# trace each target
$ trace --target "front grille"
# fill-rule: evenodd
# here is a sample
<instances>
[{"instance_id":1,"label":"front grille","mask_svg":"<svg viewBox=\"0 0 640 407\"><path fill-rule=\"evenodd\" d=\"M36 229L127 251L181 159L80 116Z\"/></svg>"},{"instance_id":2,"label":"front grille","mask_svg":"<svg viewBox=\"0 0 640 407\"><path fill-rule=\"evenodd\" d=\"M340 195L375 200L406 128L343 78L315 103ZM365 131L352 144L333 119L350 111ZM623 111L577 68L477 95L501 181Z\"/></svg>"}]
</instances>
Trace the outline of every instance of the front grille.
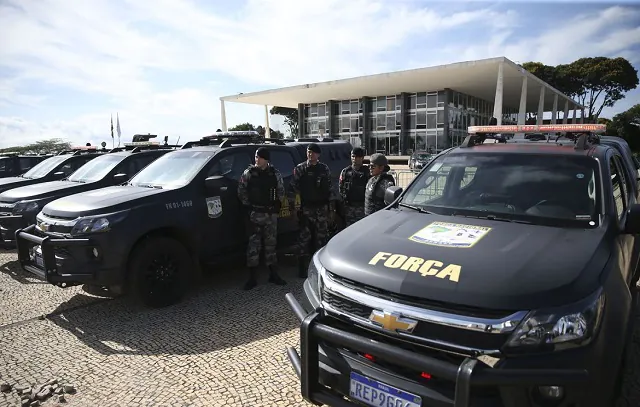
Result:
<instances>
[{"instance_id":1,"label":"front grille","mask_svg":"<svg viewBox=\"0 0 640 407\"><path fill-rule=\"evenodd\" d=\"M409 296L401 295L357 282L337 275L327 271L329 278L347 287L363 292L373 293L376 297L403 304L420 308L424 308L447 313L475 317L475 318L498 319L513 315L514 310L498 310L486 309L430 300Z\"/></svg>"},{"instance_id":2,"label":"front grille","mask_svg":"<svg viewBox=\"0 0 640 407\"><path fill-rule=\"evenodd\" d=\"M488 333L477 331L464 329L422 321L419 321L412 334L417 337L435 341L445 342L454 345L470 348L489 350L496 350L501 348L508 339L509 334L504 334ZM332 293L323 288L321 299L337 310L355 316L368 319L374 308L359 303Z\"/></svg>"}]
</instances>

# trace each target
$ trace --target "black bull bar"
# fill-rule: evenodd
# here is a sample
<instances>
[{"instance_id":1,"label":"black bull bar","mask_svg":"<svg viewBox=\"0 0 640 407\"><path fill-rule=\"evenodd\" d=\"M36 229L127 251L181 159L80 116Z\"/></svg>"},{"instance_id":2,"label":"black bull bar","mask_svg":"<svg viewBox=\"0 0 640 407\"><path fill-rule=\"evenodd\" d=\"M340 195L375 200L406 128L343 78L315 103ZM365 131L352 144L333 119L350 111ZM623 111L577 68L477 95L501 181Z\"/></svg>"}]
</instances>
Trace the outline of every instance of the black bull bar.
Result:
<instances>
[{"instance_id":1,"label":"black bull bar","mask_svg":"<svg viewBox=\"0 0 640 407\"><path fill-rule=\"evenodd\" d=\"M300 345L301 357L293 347L287 347L287 354L294 369L301 382L301 393L304 399L317 405L325 404L334 407L351 407L360 405L348 401L328 389L319 382L319 353L318 346L321 341L340 347L344 347L358 352L370 354L384 361L405 366L420 371L427 371L435 376L455 382L455 397L453 407L468 407L470 403L470 386L550 386L584 384L588 377L587 371L579 369L493 369L481 363L475 358L467 357L458 365L416 353L355 334L343 331L322 323L322 313L314 310L308 314L292 294L288 293L285 298L300 322Z\"/></svg>"}]
</instances>

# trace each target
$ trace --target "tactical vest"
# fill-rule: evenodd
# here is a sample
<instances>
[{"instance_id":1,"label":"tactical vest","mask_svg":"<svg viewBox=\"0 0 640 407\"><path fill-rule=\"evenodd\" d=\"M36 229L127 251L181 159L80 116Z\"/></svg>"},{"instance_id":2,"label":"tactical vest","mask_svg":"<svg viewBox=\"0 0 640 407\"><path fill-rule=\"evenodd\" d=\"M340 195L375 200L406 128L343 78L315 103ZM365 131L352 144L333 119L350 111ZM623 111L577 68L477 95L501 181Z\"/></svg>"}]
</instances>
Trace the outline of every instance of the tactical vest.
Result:
<instances>
[{"instance_id":1,"label":"tactical vest","mask_svg":"<svg viewBox=\"0 0 640 407\"><path fill-rule=\"evenodd\" d=\"M344 188L344 193L343 198L345 202L353 206L360 206L364 203L366 187L368 180L370 177L369 167L366 165L362 165L360 171L357 171L351 166L346 169L345 174L345 179L343 180Z\"/></svg>"},{"instance_id":2,"label":"tactical vest","mask_svg":"<svg viewBox=\"0 0 640 407\"><path fill-rule=\"evenodd\" d=\"M384 179L386 179L394 181L393 176L387 173L382 173L378 179L373 182L368 182L367 185L365 195L365 214L371 214L385 207L384 197L385 191L378 188L379 183Z\"/></svg>"},{"instance_id":3,"label":"tactical vest","mask_svg":"<svg viewBox=\"0 0 640 407\"><path fill-rule=\"evenodd\" d=\"M309 207L317 207L329 204L330 192L328 174L326 173L324 165L318 164L312 166L305 163L303 167L299 185L300 185L300 194L302 206Z\"/></svg>"},{"instance_id":4,"label":"tactical vest","mask_svg":"<svg viewBox=\"0 0 640 407\"><path fill-rule=\"evenodd\" d=\"M278 184L274 169L270 166L265 170L261 170L255 165L250 171L251 176L248 183L248 198L251 205L255 207L273 207L278 199L277 198L277 188Z\"/></svg>"}]
</instances>

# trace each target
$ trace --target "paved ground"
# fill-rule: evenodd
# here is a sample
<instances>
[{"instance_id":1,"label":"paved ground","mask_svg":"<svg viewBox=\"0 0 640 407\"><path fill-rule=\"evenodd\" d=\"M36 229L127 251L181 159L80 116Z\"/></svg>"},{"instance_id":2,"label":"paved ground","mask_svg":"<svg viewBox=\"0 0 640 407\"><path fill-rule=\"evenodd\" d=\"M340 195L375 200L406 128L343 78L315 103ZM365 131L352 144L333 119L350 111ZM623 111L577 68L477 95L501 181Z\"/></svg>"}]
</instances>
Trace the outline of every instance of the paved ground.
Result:
<instances>
[{"instance_id":1,"label":"paved ground","mask_svg":"<svg viewBox=\"0 0 640 407\"><path fill-rule=\"evenodd\" d=\"M0 383L7 382L13 386L41 384L56 378L59 384L72 384L77 392L65 396L68 406L302 406L307 405L299 395L299 383L286 358L284 347L298 344L297 322L285 302L284 295L290 290L300 297L302 280L293 277L293 270L285 270L283 275L291 284L287 287L262 285L249 292L240 291L243 273L225 272L224 276L211 278L187 300L176 306L161 310L135 308L124 298L113 299L89 295L79 287L62 290L26 276L17 265L15 252L0 251ZM20 405L20 398L14 390L7 394L0 392L0 407ZM50 398L43 405L57 405L57 399Z\"/></svg>"}]
</instances>

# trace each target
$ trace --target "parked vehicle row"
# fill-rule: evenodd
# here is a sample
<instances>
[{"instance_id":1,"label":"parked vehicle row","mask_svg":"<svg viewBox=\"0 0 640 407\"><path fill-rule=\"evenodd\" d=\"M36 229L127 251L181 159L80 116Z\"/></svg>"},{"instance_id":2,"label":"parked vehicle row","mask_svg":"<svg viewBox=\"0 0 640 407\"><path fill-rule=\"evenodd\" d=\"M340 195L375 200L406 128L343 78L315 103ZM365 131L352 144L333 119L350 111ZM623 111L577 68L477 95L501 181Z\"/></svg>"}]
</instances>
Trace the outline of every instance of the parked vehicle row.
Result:
<instances>
[{"instance_id":1,"label":"parked vehicle row","mask_svg":"<svg viewBox=\"0 0 640 407\"><path fill-rule=\"evenodd\" d=\"M339 171L350 163L351 144L336 140L301 139L288 141L260 138L257 132L219 132L185 144L179 150L147 142L134 142L121 149L100 153L83 152L88 162L62 179L10 189L0 193L0 228L5 244L16 244L21 268L59 287L68 287L81 284L107 288L114 292L130 294L149 306L166 306L179 301L199 276L203 266L217 262L245 251L248 237L242 227L242 210L237 195L237 184L242 173L253 161L257 148L264 147L270 150L271 162L281 173L286 187L291 180L294 166L306 159L306 146L313 141L322 145L321 160L331 168L333 185L337 192ZM278 223L279 245L286 245L296 237L299 227L295 212L286 199L282 204Z\"/></svg>"},{"instance_id":2,"label":"parked vehicle row","mask_svg":"<svg viewBox=\"0 0 640 407\"><path fill-rule=\"evenodd\" d=\"M640 405L637 337L633 339L637 311L640 247L639 166L624 139L598 136L606 130L604 125L473 126L462 145L442 152L429 162L405 189L395 186L385 191L387 207L341 231L313 256L301 301L288 293L287 300L300 322L300 355L293 346L286 351L300 380L302 397L317 405L344 406L419 406L590 407ZM537 140L513 137L493 138L493 134L525 133L530 130L539 133L567 132L567 137Z\"/></svg>"}]
</instances>

